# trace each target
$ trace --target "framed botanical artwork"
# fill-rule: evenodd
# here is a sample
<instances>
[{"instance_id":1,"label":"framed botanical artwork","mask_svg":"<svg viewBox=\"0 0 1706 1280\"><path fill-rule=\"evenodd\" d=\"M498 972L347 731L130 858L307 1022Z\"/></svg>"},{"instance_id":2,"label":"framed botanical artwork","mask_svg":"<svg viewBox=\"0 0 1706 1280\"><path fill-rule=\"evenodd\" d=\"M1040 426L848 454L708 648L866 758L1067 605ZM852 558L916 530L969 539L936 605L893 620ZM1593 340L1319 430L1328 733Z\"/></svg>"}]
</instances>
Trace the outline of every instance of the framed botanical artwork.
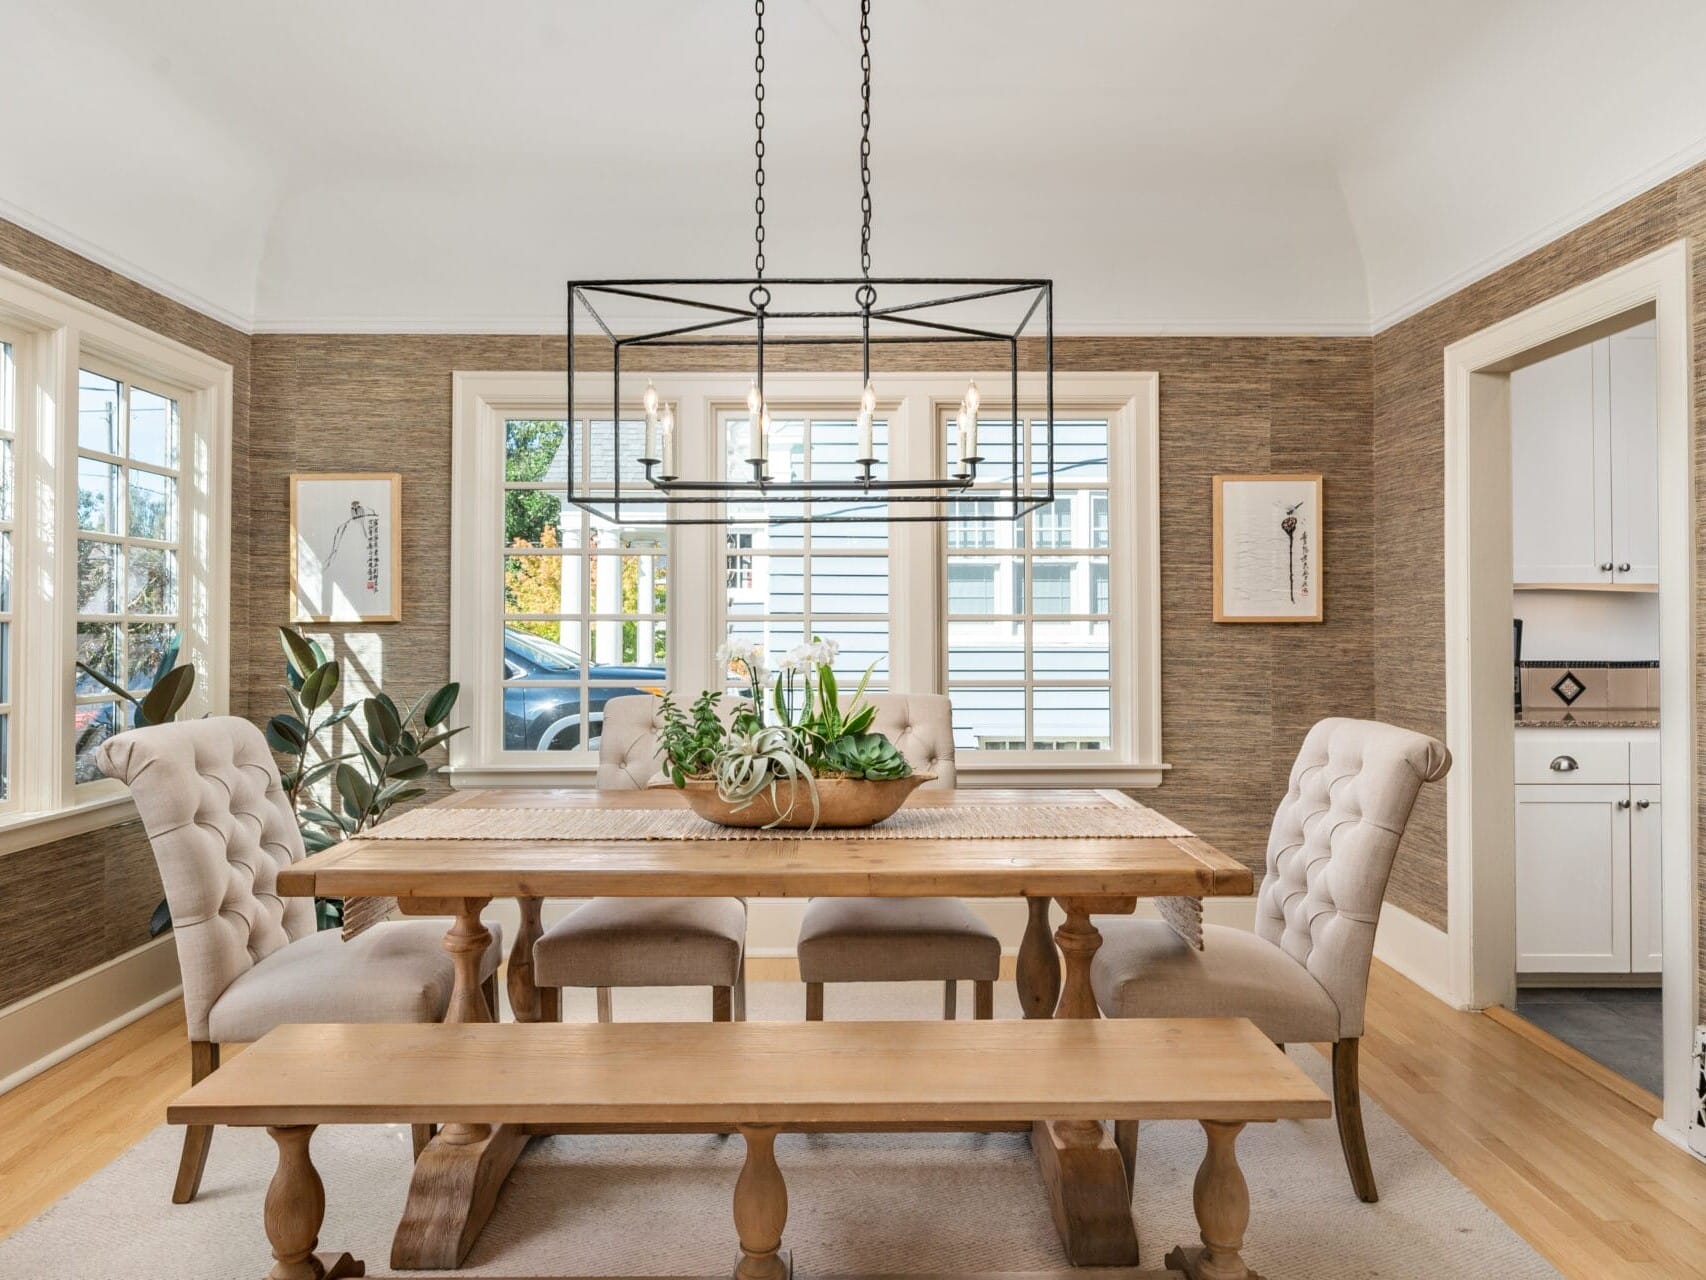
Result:
<instances>
[{"instance_id":1,"label":"framed botanical artwork","mask_svg":"<svg viewBox=\"0 0 1706 1280\"><path fill-rule=\"evenodd\" d=\"M290 565L291 619L297 622L396 622L401 620L401 475L394 473L324 473L290 475Z\"/></svg>"},{"instance_id":2,"label":"framed botanical artwork","mask_svg":"<svg viewBox=\"0 0 1706 1280\"><path fill-rule=\"evenodd\" d=\"M1276 474L1268 475L1216 475L1213 479L1213 621L1229 623L1317 623L1324 620L1322 570L1323 478L1318 474Z\"/></svg>"}]
</instances>

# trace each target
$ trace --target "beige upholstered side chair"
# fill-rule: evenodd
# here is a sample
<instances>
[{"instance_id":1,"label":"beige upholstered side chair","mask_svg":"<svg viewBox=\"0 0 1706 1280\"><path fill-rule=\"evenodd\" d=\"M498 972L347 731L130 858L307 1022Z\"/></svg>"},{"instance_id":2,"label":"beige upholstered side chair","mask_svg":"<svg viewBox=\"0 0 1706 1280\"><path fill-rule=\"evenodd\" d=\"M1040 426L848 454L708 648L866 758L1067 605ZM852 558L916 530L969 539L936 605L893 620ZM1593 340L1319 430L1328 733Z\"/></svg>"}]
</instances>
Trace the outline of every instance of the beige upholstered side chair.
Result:
<instances>
[{"instance_id":1,"label":"beige upholstered side chair","mask_svg":"<svg viewBox=\"0 0 1706 1280\"><path fill-rule=\"evenodd\" d=\"M599 1021L611 1021L613 987L706 986L712 990L712 1018L716 1021L744 1020L746 904L737 897L603 898L588 901L546 931L534 948L534 981L550 991L544 1005L547 1017L560 1016L560 987L595 987ZM632 790L646 787L661 771L656 738L661 727L657 700L648 694L612 698L604 707L597 783L601 790Z\"/></svg>"},{"instance_id":2,"label":"beige upholstered side chair","mask_svg":"<svg viewBox=\"0 0 1706 1280\"><path fill-rule=\"evenodd\" d=\"M218 1068L220 1044L252 1042L279 1024L327 1022L434 1022L447 1011L454 978L452 962L441 946L445 925L434 919L378 923L346 942L337 930L317 931L313 899L281 896L275 888L279 869L304 857L304 847L270 750L261 732L245 719L218 717L124 732L102 744L98 757L103 773L127 783L151 843L172 917L191 1052L192 1083ZM196 1196L210 1148L212 1127L188 1127L172 1200L185 1204ZM491 1002L501 953L500 929L489 925L494 936L480 969ZM431 1125L414 1130L416 1154L431 1136Z\"/></svg>"},{"instance_id":3,"label":"beige upholstered side chair","mask_svg":"<svg viewBox=\"0 0 1706 1280\"><path fill-rule=\"evenodd\" d=\"M807 1020L823 1018L825 984L853 982L936 981L944 982L944 1017L954 1019L958 981L974 983L974 1014L979 1020L993 1017L993 987L999 971L1000 943L994 933L958 898L817 898L808 903L798 938L797 955L807 994ZM915 770L938 775L927 787L952 788L956 783L951 704L947 696L883 694L869 697L878 710L872 728L887 735Z\"/></svg>"},{"instance_id":4,"label":"beige upholstered side chair","mask_svg":"<svg viewBox=\"0 0 1706 1280\"><path fill-rule=\"evenodd\" d=\"M1442 743L1418 733L1374 721L1334 718L1318 722L1305 738L1271 829L1254 933L1223 926L1204 925L1202 951L1193 949L1162 921L1112 920L1101 923L1105 941L1092 962L1092 982L1100 1010L1116 1017L1247 1016L1274 1042L1332 1042L1335 1112L1343 1152L1355 1191L1365 1203L1379 1199L1361 1120L1358 1055L1375 930L1394 857L1421 786L1446 776L1451 758ZM1129 1169L1135 1154L1136 1126L1122 1121L1116 1132Z\"/></svg>"}]
</instances>

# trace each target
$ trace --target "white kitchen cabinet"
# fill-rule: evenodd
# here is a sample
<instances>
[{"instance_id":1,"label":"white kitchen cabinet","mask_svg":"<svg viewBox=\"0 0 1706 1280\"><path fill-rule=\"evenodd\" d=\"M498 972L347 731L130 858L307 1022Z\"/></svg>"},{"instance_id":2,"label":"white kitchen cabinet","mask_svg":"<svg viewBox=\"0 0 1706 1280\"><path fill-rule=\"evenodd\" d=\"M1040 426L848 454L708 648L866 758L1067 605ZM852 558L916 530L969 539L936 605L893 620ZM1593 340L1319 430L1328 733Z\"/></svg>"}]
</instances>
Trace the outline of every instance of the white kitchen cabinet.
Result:
<instances>
[{"instance_id":1,"label":"white kitchen cabinet","mask_svg":"<svg viewBox=\"0 0 1706 1280\"><path fill-rule=\"evenodd\" d=\"M1640 586L1657 584L1657 427L1655 342L1651 323L1514 370L1510 383L1513 504L1513 581L1519 585L1586 586Z\"/></svg>"},{"instance_id":2,"label":"white kitchen cabinet","mask_svg":"<svg viewBox=\"0 0 1706 1280\"><path fill-rule=\"evenodd\" d=\"M1606 339L1608 356L1611 465L1612 555L1617 583L1657 585L1658 570L1656 341L1651 324Z\"/></svg>"},{"instance_id":3,"label":"white kitchen cabinet","mask_svg":"<svg viewBox=\"0 0 1706 1280\"><path fill-rule=\"evenodd\" d=\"M1519 973L1628 973L1630 969L1630 847L1630 789L1627 784L1518 785L1516 792L1517 949Z\"/></svg>"},{"instance_id":4,"label":"white kitchen cabinet","mask_svg":"<svg viewBox=\"0 0 1706 1280\"><path fill-rule=\"evenodd\" d=\"M1660 831L1661 822L1660 791L1657 786L1639 785L1631 787L1630 836L1631 902L1630 973L1662 973L1662 875Z\"/></svg>"}]
</instances>

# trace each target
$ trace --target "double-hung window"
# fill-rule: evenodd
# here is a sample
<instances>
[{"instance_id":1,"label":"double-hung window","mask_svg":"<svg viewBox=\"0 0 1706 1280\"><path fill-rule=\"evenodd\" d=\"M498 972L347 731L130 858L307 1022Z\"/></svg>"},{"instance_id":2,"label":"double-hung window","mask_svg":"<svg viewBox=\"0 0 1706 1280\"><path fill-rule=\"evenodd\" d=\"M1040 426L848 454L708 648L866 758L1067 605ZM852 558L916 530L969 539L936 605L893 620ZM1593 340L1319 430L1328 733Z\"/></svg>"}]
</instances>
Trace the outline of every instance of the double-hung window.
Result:
<instances>
[{"instance_id":1,"label":"double-hung window","mask_svg":"<svg viewBox=\"0 0 1706 1280\"><path fill-rule=\"evenodd\" d=\"M9 271L0 271L0 849L21 847L124 818L128 803L123 786L100 775L96 752L106 737L136 724L136 711L102 679L139 698L174 664L192 663L199 679L181 717L224 710L228 686L229 445L232 372L230 366Z\"/></svg>"},{"instance_id":2,"label":"double-hung window","mask_svg":"<svg viewBox=\"0 0 1706 1280\"><path fill-rule=\"evenodd\" d=\"M640 399L647 379L624 378L622 406L589 374L576 383L589 400L568 414L561 373L468 373L455 376L451 675L465 688L460 711L471 731L452 740L452 779L460 785L591 782L609 698L671 688L684 698L732 683L712 658L723 643L759 644L774 658L814 636L837 641L843 688L870 670L870 688L951 697L962 783L1045 782L1151 785L1160 780L1156 381L1150 374L1059 375L1052 437L1054 492L1046 493L1050 443L1045 406L1022 383L1019 415L993 408L987 377L977 486L945 506L946 523L902 522L878 496L819 504L808 522L801 508L750 504L725 509L729 522L664 525L665 506L642 504ZM784 373L766 381L771 423L764 450L771 476L796 481L854 477L857 435L844 376ZM674 414L680 474L742 479L752 473L745 377L686 372L648 375ZM952 416L967 375L929 374L880 380L874 441L879 467L896 478L923 478L954 469ZM624 523L565 502L570 463L602 503L613 497L619 464ZM1028 473L1036 509L1016 519L1003 482Z\"/></svg>"}]
</instances>

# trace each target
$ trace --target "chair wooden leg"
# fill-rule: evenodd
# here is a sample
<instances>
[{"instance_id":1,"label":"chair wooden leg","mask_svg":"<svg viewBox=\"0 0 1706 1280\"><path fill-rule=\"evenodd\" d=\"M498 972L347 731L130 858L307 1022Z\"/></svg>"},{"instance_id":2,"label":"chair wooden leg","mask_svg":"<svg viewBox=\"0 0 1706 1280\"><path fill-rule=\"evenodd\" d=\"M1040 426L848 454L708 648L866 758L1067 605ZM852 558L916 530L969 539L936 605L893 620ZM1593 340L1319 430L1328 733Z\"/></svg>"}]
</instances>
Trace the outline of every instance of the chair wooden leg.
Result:
<instances>
[{"instance_id":1,"label":"chair wooden leg","mask_svg":"<svg viewBox=\"0 0 1706 1280\"><path fill-rule=\"evenodd\" d=\"M183 1204L192 1202L198 1192L210 1147L214 1127L206 1125L186 1126L180 1164L172 1196L173 1203ZM219 1066L219 1047L216 1043L191 1041L190 1045L191 1057L191 1084L198 1083L213 1073Z\"/></svg>"},{"instance_id":2,"label":"chair wooden leg","mask_svg":"<svg viewBox=\"0 0 1706 1280\"><path fill-rule=\"evenodd\" d=\"M413 1152L414 1157L418 1160L422 1153L435 1136L437 1129L435 1124L411 1124L411 1133Z\"/></svg>"},{"instance_id":3,"label":"chair wooden leg","mask_svg":"<svg viewBox=\"0 0 1706 1280\"><path fill-rule=\"evenodd\" d=\"M955 1021L957 1014L957 982L951 980L944 982L944 991L943 1014L944 1020Z\"/></svg>"},{"instance_id":4,"label":"chair wooden leg","mask_svg":"<svg viewBox=\"0 0 1706 1280\"><path fill-rule=\"evenodd\" d=\"M746 1018L746 1006L747 988L746 983L745 960L743 956L737 972L736 980L732 993L732 1015L734 1021L744 1022Z\"/></svg>"},{"instance_id":5,"label":"chair wooden leg","mask_svg":"<svg viewBox=\"0 0 1706 1280\"><path fill-rule=\"evenodd\" d=\"M539 989L539 1020L543 1022L561 1022L562 992L560 987L543 987Z\"/></svg>"},{"instance_id":6,"label":"chair wooden leg","mask_svg":"<svg viewBox=\"0 0 1706 1280\"><path fill-rule=\"evenodd\" d=\"M498 976L496 972L482 982L481 988L487 1007L491 1014L491 1021L500 1021L500 1006L498 1000L498 993L499 987Z\"/></svg>"},{"instance_id":7,"label":"chair wooden leg","mask_svg":"<svg viewBox=\"0 0 1706 1280\"><path fill-rule=\"evenodd\" d=\"M824 1014L824 983L806 983L806 1010L805 1017L807 1021L822 1021Z\"/></svg>"},{"instance_id":8,"label":"chair wooden leg","mask_svg":"<svg viewBox=\"0 0 1706 1280\"><path fill-rule=\"evenodd\" d=\"M611 988L605 987L598 987L596 992L597 1020L602 1023L608 1023L613 1021L613 1012Z\"/></svg>"},{"instance_id":9,"label":"chair wooden leg","mask_svg":"<svg viewBox=\"0 0 1706 1280\"><path fill-rule=\"evenodd\" d=\"M1367 1147L1360 1106L1359 1063L1359 1039L1350 1038L1337 1041L1333 1047L1334 1110L1344 1156L1353 1186L1360 1200L1374 1204L1379 1198Z\"/></svg>"},{"instance_id":10,"label":"chair wooden leg","mask_svg":"<svg viewBox=\"0 0 1706 1280\"><path fill-rule=\"evenodd\" d=\"M993 1002L994 980L974 982L974 1018L978 1020L993 1020Z\"/></svg>"},{"instance_id":11,"label":"chair wooden leg","mask_svg":"<svg viewBox=\"0 0 1706 1280\"><path fill-rule=\"evenodd\" d=\"M1135 1120L1121 1120L1114 1123L1115 1145L1119 1152L1128 1185L1133 1185L1139 1130L1139 1122Z\"/></svg>"},{"instance_id":12,"label":"chair wooden leg","mask_svg":"<svg viewBox=\"0 0 1706 1280\"><path fill-rule=\"evenodd\" d=\"M712 990L712 1007L711 1018L713 1022L729 1022L733 1020L733 988L728 986L713 986Z\"/></svg>"}]
</instances>

